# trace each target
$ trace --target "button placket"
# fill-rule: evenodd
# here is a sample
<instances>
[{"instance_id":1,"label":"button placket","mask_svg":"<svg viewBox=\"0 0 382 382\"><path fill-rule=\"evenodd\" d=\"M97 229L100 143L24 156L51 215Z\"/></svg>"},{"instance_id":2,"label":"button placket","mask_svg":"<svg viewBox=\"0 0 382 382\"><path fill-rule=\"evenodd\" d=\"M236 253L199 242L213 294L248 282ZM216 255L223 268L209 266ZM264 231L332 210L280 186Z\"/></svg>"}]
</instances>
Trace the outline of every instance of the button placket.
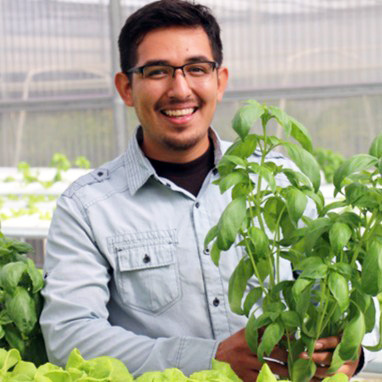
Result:
<instances>
[{"instance_id":1,"label":"button placket","mask_svg":"<svg viewBox=\"0 0 382 382\"><path fill-rule=\"evenodd\" d=\"M205 292L209 307L209 312L213 333L216 338L224 338L229 330L228 316L226 310L224 300L224 289L219 268L211 261L211 248L204 248L204 242L206 233L211 227L211 221L208 214L209 209L207 199L206 200L202 194L201 199L194 201L192 215L194 220L193 224L198 242L198 247L203 276L204 280ZM206 207L207 211L203 211Z\"/></svg>"}]
</instances>

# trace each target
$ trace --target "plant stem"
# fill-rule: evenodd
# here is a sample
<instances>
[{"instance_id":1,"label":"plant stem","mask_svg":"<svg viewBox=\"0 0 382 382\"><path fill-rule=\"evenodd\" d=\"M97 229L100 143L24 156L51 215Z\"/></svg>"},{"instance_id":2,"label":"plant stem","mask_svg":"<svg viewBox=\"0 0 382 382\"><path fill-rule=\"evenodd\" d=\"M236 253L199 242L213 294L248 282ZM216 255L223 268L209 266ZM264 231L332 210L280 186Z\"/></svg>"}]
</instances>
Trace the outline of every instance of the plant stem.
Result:
<instances>
[{"instance_id":1,"label":"plant stem","mask_svg":"<svg viewBox=\"0 0 382 382\"><path fill-rule=\"evenodd\" d=\"M276 223L276 227L275 232L276 230L274 241L273 239L272 253L276 252L276 279L278 283L280 280L279 257L280 259L280 246L276 244L280 239L280 224L281 218L286 208L285 206L284 206L279 215ZM277 247L277 248L274 247L278 246Z\"/></svg>"},{"instance_id":2,"label":"plant stem","mask_svg":"<svg viewBox=\"0 0 382 382\"><path fill-rule=\"evenodd\" d=\"M326 320L325 320L321 330L325 329L329 322L331 317L334 313L336 308L336 306L334 303L333 306L330 311L326 318ZM320 332L318 335L319 336L318 339L321 335L321 334Z\"/></svg>"},{"instance_id":3,"label":"plant stem","mask_svg":"<svg viewBox=\"0 0 382 382\"><path fill-rule=\"evenodd\" d=\"M359 240L359 243L355 248L352 258L351 262L351 266L354 267L356 261L363 244L364 243L372 236L372 234L380 222L381 220L376 218L378 213L377 211L374 211L371 217L366 224L364 232L361 236ZM365 214L365 220L366 218L366 212ZM373 226L374 222L375 224L373 228Z\"/></svg>"},{"instance_id":4,"label":"plant stem","mask_svg":"<svg viewBox=\"0 0 382 382\"><path fill-rule=\"evenodd\" d=\"M322 308L321 313L316 330L316 335L315 342L319 339L323 329L324 328L323 323L326 313L329 301L329 292L327 286L328 278L327 280L327 276L322 282L323 286L322 288L321 295L320 305Z\"/></svg>"},{"instance_id":5,"label":"plant stem","mask_svg":"<svg viewBox=\"0 0 382 382\"><path fill-rule=\"evenodd\" d=\"M255 274L258 280L260 286L264 294L267 295L268 293L267 289L266 289L262 280L259 272L250 250L247 240L247 238L245 238L245 243L248 256L252 264L254 271Z\"/></svg>"}]
</instances>

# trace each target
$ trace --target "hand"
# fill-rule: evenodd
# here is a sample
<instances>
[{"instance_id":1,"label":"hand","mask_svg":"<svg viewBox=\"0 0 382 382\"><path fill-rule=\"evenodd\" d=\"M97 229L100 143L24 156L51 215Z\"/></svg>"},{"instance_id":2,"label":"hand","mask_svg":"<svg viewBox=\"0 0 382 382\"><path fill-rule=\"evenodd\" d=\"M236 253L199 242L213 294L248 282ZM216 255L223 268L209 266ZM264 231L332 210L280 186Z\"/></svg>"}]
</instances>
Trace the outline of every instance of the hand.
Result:
<instances>
[{"instance_id":1,"label":"hand","mask_svg":"<svg viewBox=\"0 0 382 382\"><path fill-rule=\"evenodd\" d=\"M315 377L311 380L315 382L320 381L329 376L328 371L332 358L333 351L340 341L340 337L336 337L332 337L322 338L317 341L315 346L315 350L312 356L312 360L317 364L317 369L315 375ZM359 363L359 358L354 361L348 361L343 364L335 373L343 373L347 375L350 379L355 373ZM301 358L309 359L309 355L305 352L300 354ZM361 355L361 348L359 353Z\"/></svg>"},{"instance_id":2,"label":"hand","mask_svg":"<svg viewBox=\"0 0 382 382\"><path fill-rule=\"evenodd\" d=\"M220 361L228 362L237 375L245 382L255 382L262 366L262 362L257 357L250 349L247 344L245 338L245 329L242 329L223 341L219 344L215 358ZM269 358L276 360L274 361L266 361L273 373L277 374L283 377L288 377L288 369L286 365L287 359L287 352L277 347L276 346Z\"/></svg>"}]
</instances>

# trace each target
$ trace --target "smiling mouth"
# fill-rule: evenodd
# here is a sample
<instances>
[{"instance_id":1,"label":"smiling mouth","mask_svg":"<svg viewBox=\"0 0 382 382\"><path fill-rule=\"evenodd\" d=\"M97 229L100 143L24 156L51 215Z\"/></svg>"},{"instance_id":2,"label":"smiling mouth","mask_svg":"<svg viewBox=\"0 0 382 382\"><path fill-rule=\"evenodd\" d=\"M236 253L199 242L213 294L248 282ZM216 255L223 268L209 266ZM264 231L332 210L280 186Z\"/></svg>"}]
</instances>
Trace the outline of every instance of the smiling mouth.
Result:
<instances>
[{"instance_id":1,"label":"smiling mouth","mask_svg":"<svg viewBox=\"0 0 382 382\"><path fill-rule=\"evenodd\" d=\"M192 107L194 108L175 109L171 110L172 109L166 110L161 110L161 113L169 117L182 117L187 116L192 114L199 108L195 107Z\"/></svg>"}]
</instances>

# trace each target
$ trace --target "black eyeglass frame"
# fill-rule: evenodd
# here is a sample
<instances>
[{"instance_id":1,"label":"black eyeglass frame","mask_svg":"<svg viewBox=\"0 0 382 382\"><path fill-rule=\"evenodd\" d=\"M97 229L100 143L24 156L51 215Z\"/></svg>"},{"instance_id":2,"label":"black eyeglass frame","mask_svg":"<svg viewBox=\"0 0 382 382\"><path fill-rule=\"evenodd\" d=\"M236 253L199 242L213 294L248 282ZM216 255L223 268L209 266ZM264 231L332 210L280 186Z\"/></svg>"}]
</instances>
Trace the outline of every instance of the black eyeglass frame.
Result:
<instances>
[{"instance_id":1,"label":"black eyeglass frame","mask_svg":"<svg viewBox=\"0 0 382 382\"><path fill-rule=\"evenodd\" d=\"M168 67L172 68L173 72L172 78L176 77L175 76L176 70L180 69L185 77L186 77L186 75L184 71L184 67L189 65L196 64L200 64L207 63L212 65L212 71L213 71L218 68L219 68L219 64L215 61L209 61L205 60L207 61L202 61L190 62L180 66L175 66L168 64L148 64L138 67L134 67L126 71L126 74L139 73L143 75L145 68L150 67L161 66Z\"/></svg>"}]
</instances>

